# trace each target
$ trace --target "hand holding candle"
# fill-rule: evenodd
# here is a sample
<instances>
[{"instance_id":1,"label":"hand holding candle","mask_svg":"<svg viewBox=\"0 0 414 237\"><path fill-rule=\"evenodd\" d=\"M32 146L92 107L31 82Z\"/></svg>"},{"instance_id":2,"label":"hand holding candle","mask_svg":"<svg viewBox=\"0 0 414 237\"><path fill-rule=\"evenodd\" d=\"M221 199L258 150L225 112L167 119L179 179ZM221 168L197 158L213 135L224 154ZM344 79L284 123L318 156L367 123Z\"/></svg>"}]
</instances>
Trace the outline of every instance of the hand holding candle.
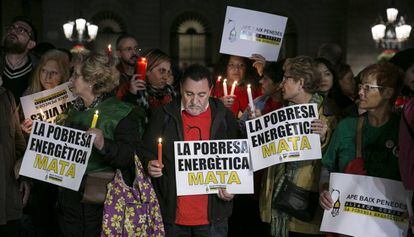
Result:
<instances>
[{"instance_id":1,"label":"hand holding candle","mask_svg":"<svg viewBox=\"0 0 414 237\"><path fill-rule=\"evenodd\" d=\"M161 167L163 166L162 159L162 138L159 138L158 141L158 162Z\"/></svg>"},{"instance_id":2,"label":"hand holding candle","mask_svg":"<svg viewBox=\"0 0 414 237\"><path fill-rule=\"evenodd\" d=\"M141 57L137 60L136 69L137 79L145 81L147 66L147 61L145 57Z\"/></svg>"},{"instance_id":3,"label":"hand holding candle","mask_svg":"<svg viewBox=\"0 0 414 237\"><path fill-rule=\"evenodd\" d=\"M96 110L94 115L93 116L92 122L90 128L95 128L99 117L99 112L100 111Z\"/></svg>"},{"instance_id":4,"label":"hand holding candle","mask_svg":"<svg viewBox=\"0 0 414 237\"><path fill-rule=\"evenodd\" d=\"M251 87L251 86L249 83L247 86L247 90L249 105L252 112L253 110L253 117L255 114L254 115L255 108L253 102Z\"/></svg>"}]
</instances>

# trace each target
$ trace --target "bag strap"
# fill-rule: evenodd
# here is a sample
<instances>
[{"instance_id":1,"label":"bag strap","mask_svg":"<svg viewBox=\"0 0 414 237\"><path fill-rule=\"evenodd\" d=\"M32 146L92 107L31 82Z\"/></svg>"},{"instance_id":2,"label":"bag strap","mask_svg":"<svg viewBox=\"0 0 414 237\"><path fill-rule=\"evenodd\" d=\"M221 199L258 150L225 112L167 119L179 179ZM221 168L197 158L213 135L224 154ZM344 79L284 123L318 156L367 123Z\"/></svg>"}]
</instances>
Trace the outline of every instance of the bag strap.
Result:
<instances>
[{"instance_id":1,"label":"bag strap","mask_svg":"<svg viewBox=\"0 0 414 237\"><path fill-rule=\"evenodd\" d=\"M365 118L365 116L363 115L358 117L357 127L356 136L355 143L356 141L356 157L361 157L362 159L362 131L363 125Z\"/></svg>"}]
</instances>

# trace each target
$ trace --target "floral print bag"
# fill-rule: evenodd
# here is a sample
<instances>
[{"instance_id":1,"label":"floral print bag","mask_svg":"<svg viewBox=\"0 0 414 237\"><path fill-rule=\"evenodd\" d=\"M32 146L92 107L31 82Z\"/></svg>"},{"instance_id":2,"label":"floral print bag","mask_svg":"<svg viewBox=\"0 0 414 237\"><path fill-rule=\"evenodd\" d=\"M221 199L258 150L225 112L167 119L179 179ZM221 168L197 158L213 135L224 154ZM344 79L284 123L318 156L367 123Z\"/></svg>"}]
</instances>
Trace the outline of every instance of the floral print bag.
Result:
<instances>
[{"instance_id":1,"label":"floral print bag","mask_svg":"<svg viewBox=\"0 0 414 237\"><path fill-rule=\"evenodd\" d=\"M163 223L159 204L156 195L149 177L145 174L139 158L135 155L134 159L135 163L136 176L132 187L127 186L124 181L120 170L117 170L114 178L108 185L108 190L104 204L104 208L101 237L126 237L139 236L152 237L165 236Z\"/></svg>"}]
</instances>

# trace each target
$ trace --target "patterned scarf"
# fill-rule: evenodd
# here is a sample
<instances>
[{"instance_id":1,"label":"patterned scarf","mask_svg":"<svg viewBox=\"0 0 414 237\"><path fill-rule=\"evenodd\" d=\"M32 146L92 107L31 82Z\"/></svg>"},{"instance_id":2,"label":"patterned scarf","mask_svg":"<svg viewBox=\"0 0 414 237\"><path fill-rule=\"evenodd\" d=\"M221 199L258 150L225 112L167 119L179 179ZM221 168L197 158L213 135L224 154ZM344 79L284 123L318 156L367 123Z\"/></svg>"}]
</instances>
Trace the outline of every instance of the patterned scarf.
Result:
<instances>
[{"instance_id":1,"label":"patterned scarf","mask_svg":"<svg viewBox=\"0 0 414 237\"><path fill-rule=\"evenodd\" d=\"M172 100L172 99L177 97L177 94L172 86L167 84L164 88L160 89L155 88L150 85L148 85L145 91L146 92L139 93L137 94L137 98L136 100L137 104L141 106L146 109L155 105L155 106L159 104L165 104Z\"/></svg>"},{"instance_id":2,"label":"patterned scarf","mask_svg":"<svg viewBox=\"0 0 414 237\"><path fill-rule=\"evenodd\" d=\"M298 166L298 162L290 162L288 163L284 163L276 165L274 188L274 192L272 196L272 203L274 203L277 196L285 179L286 178L292 181L297 174ZM271 235L275 237L289 237L289 215L276 209L272 208L271 219ZM322 103L323 97L315 93L312 97L309 103L316 103L319 107ZM289 103L289 105L294 105L294 103Z\"/></svg>"}]
</instances>

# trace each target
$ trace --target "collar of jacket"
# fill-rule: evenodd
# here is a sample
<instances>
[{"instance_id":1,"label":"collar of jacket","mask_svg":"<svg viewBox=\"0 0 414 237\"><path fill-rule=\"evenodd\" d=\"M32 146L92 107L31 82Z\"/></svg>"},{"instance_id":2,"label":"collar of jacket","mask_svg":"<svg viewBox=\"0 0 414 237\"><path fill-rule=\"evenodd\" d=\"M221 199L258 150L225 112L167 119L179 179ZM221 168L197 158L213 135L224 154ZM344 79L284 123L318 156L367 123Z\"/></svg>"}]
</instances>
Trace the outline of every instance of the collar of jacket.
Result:
<instances>
[{"instance_id":1,"label":"collar of jacket","mask_svg":"<svg viewBox=\"0 0 414 237\"><path fill-rule=\"evenodd\" d=\"M209 101L209 105L211 110L211 122L212 120L210 138L214 139L218 131L219 125L221 122L225 122L225 117L226 109L221 101L217 99L210 97ZM181 97L179 97L168 104L163 106L164 112L174 119L179 136L180 140L183 141L184 139L183 133L183 129L181 113Z\"/></svg>"}]
</instances>

